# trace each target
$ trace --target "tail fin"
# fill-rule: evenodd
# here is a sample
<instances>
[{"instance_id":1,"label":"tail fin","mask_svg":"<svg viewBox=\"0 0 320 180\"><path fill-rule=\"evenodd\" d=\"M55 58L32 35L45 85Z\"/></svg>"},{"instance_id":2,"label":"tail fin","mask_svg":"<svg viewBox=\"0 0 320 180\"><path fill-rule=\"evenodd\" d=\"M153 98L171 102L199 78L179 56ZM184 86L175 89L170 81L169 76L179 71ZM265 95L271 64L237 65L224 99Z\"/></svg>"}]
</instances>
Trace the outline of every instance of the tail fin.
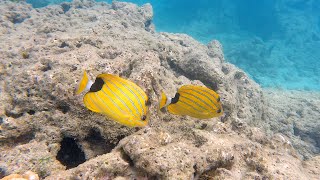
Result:
<instances>
[{"instance_id":1,"label":"tail fin","mask_svg":"<svg viewBox=\"0 0 320 180\"><path fill-rule=\"evenodd\" d=\"M159 108L160 110L166 106L167 104L167 97L163 91L161 94L160 104L159 102Z\"/></svg>"},{"instance_id":2,"label":"tail fin","mask_svg":"<svg viewBox=\"0 0 320 180\"><path fill-rule=\"evenodd\" d=\"M76 92L77 95L84 91L85 90L91 89L90 88L93 82L91 80L90 81L88 76L85 70L82 78L79 84L78 88Z\"/></svg>"}]
</instances>

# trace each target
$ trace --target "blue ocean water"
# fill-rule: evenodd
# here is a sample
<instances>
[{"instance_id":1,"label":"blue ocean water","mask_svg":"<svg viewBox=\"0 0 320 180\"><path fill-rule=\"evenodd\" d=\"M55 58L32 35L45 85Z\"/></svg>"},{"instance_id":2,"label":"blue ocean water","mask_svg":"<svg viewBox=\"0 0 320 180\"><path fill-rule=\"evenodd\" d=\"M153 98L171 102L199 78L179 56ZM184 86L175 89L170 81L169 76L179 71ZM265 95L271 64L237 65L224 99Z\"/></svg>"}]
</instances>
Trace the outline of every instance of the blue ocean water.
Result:
<instances>
[{"instance_id":1,"label":"blue ocean water","mask_svg":"<svg viewBox=\"0 0 320 180\"><path fill-rule=\"evenodd\" d=\"M198 1L190 0L127 0L140 5L148 2L152 4L154 11L154 22L158 32L162 31L188 34L205 44L214 39L219 40L223 46L226 59L244 70L263 87L274 87L286 89L313 90L320 91L320 1L290 0L202 0ZM34 7L42 7L49 4L62 2L64 0L27 0L27 2L33 4Z\"/></svg>"}]
</instances>

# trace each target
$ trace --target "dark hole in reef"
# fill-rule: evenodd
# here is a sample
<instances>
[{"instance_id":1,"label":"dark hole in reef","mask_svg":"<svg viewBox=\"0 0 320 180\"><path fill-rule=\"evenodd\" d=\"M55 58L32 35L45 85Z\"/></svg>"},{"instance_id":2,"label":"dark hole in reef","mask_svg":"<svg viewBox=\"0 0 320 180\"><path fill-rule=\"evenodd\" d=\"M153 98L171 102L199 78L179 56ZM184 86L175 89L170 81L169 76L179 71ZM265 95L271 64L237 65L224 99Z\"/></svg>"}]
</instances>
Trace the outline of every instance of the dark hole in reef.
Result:
<instances>
[{"instance_id":1,"label":"dark hole in reef","mask_svg":"<svg viewBox=\"0 0 320 180\"><path fill-rule=\"evenodd\" d=\"M77 142L74 138L70 137L64 137L60 144L61 146L61 147L57 154L56 159L68 169L73 168L85 162L85 155L84 153L77 143Z\"/></svg>"},{"instance_id":2,"label":"dark hole in reef","mask_svg":"<svg viewBox=\"0 0 320 180\"><path fill-rule=\"evenodd\" d=\"M70 72L76 71L77 70L77 66L76 65L72 65L70 69Z\"/></svg>"},{"instance_id":3,"label":"dark hole in reef","mask_svg":"<svg viewBox=\"0 0 320 180\"><path fill-rule=\"evenodd\" d=\"M69 44L65 43L67 42L62 42L60 46L58 47L61 48L69 47Z\"/></svg>"},{"instance_id":4,"label":"dark hole in reef","mask_svg":"<svg viewBox=\"0 0 320 180\"><path fill-rule=\"evenodd\" d=\"M80 43L79 43L75 45L77 46L75 47L79 48L83 45Z\"/></svg>"},{"instance_id":5,"label":"dark hole in reef","mask_svg":"<svg viewBox=\"0 0 320 180\"><path fill-rule=\"evenodd\" d=\"M65 13L70 10L71 7L70 4L66 3L62 3L61 6L63 10L64 14Z\"/></svg>"},{"instance_id":6,"label":"dark hole in reef","mask_svg":"<svg viewBox=\"0 0 320 180\"><path fill-rule=\"evenodd\" d=\"M145 22L145 27L147 28L152 24L152 20L150 19Z\"/></svg>"},{"instance_id":7,"label":"dark hole in reef","mask_svg":"<svg viewBox=\"0 0 320 180\"><path fill-rule=\"evenodd\" d=\"M26 112L30 115L34 115L35 114L35 110L30 110Z\"/></svg>"},{"instance_id":8,"label":"dark hole in reef","mask_svg":"<svg viewBox=\"0 0 320 180\"><path fill-rule=\"evenodd\" d=\"M40 69L44 72L45 72L52 69L52 67L50 63L48 63L44 64L44 66Z\"/></svg>"},{"instance_id":9,"label":"dark hole in reef","mask_svg":"<svg viewBox=\"0 0 320 180\"><path fill-rule=\"evenodd\" d=\"M145 105L149 107L151 104L151 102L149 98L148 99L145 103Z\"/></svg>"},{"instance_id":10,"label":"dark hole in reef","mask_svg":"<svg viewBox=\"0 0 320 180\"><path fill-rule=\"evenodd\" d=\"M230 116L230 112L225 110L224 108L224 113L220 118L221 122L225 123L229 118Z\"/></svg>"},{"instance_id":11,"label":"dark hole in reef","mask_svg":"<svg viewBox=\"0 0 320 180\"><path fill-rule=\"evenodd\" d=\"M194 176L192 177L197 177L198 175L197 168L198 170L196 163L193 167L194 171Z\"/></svg>"},{"instance_id":12,"label":"dark hole in reef","mask_svg":"<svg viewBox=\"0 0 320 180\"><path fill-rule=\"evenodd\" d=\"M0 126L3 122L3 117L0 117Z\"/></svg>"},{"instance_id":13,"label":"dark hole in reef","mask_svg":"<svg viewBox=\"0 0 320 180\"><path fill-rule=\"evenodd\" d=\"M22 16L21 14L15 13L14 14L14 15L10 17L8 17L9 21L10 21L15 24L19 24L23 22L25 19L29 18L29 16Z\"/></svg>"},{"instance_id":14,"label":"dark hole in reef","mask_svg":"<svg viewBox=\"0 0 320 180\"><path fill-rule=\"evenodd\" d=\"M6 172L5 174L6 171L4 167L0 167L0 178L6 177L5 176Z\"/></svg>"},{"instance_id":15,"label":"dark hole in reef","mask_svg":"<svg viewBox=\"0 0 320 180\"><path fill-rule=\"evenodd\" d=\"M62 113L66 114L70 109L70 106L65 102L62 102L58 103L57 109L58 108Z\"/></svg>"},{"instance_id":16,"label":"dark hole in reef","mask_svg":"<svg viewBox=\"0 0 320 180\"><path fill-rule=\"evenodd\" d=\"M206 122L205 124L204 122L202 125L201 123L200 129L202 130L206 128L207 126Z\"/></svg>"},{"instance_id":17,"label":"dark hole in reef","mask_svg":"<svg viewBox=\"0 0 320 180\"><path fill-rule=\"evenodd\" d=\"M92 148L96 154L97 155L99 155L111 152L111 150L117 145L110 143L107 142L102 136L99 130L93 129L91 129L88 135L84 140L88 142L90 146L91 150Z\"/></svg>"}]
</instances>

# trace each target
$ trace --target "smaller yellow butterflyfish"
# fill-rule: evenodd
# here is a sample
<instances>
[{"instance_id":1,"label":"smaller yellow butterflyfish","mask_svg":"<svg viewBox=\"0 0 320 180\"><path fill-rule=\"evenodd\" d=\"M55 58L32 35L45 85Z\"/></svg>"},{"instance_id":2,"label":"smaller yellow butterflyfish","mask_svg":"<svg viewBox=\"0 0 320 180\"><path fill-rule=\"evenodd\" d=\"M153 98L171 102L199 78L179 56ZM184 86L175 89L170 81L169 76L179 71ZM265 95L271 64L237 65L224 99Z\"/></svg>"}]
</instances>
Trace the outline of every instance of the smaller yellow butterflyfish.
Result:
<instances>
[{"instance_id":1,"label":"smaller yellow butterflyfish","mask_svg":"<svg viewBox=\"0 0 320 180\"><path fill-rule=\"evenodd\" d=\"M90 80L86 72L84 72L83 76L79 84L76 94L79 94L84 91L88 91L83 98L84 105L91 111L103 114L109 119L113 120L121 124L131 127L142 127L148 125L148 108L146 104L148 100L146 93L138 86L134 83L128 80L122 78L118 76L110 74L101 74L97 76L94 82Z\"/></svg>"},{"instance_id":2,"label":"smaller yellow butterflyfish","mask_svg":"<svg viewBox=\"0 0 320 180\"><path fill-rule=\"evenodd\" d=\"M159 106L160 110L166 108L169 113L177 115L187 115L196 118L205 119L222 116L223 112L220 96L214 91L206 87L193 85L185 85L180 87L177 92L173 98L168 98L163 92L159 102Z\"/></svg>"}]
</instances>

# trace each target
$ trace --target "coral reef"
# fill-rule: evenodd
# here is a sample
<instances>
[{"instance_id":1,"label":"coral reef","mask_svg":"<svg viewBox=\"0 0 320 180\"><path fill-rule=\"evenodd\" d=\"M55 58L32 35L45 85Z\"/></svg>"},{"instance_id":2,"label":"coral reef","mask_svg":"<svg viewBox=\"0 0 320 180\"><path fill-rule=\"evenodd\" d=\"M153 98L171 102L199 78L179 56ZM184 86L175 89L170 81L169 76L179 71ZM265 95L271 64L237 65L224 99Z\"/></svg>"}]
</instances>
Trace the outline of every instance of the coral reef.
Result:
<instances>
[{"instance_id":1,"label":"coral reef","mask_svg":"<svg viewBox=\"0 0 320 180\"><path fill-rule=\"evenodd\" d=\"M28 171L26 172L22 175L16 174L12 174L1 179L4 180L39 180L39 176L33 172L32 171Z\"/></svg>"},{"instance_id":2,"label":"coral reef","mask_svg":"<svg viewBox=\"0 0 320 180\"><path fill-rule=\"evenodd\" d=\"M0 29L3 34L0 38L0 84L0 145L0 164L1 176L33 170L42 178L51 179L110 179L147 178L170 179L188 179L192 178L207 179L214 178L237 179L277 178L282 179L310 179L319 176L319 156L314 156L317 151L309 152L308 160L303 160L293 147L291 141L295 134L270 133L267 126L283 115L271 113L280 111L276 102L269 102L263 90L240 69L224 61L221 44L216 40L204 45L184 34L156 33L152 22L153 12L150 3L140 7L132 3L115 2L108 4L85 0L76 0L72 2L35 9L23 2L18 4L8 1L0 1ZM74 96L75 88L84 70L87 70L92 78L101 73L112 73L131 80L144 89L150 99L150 125L144 128L127 128L107 119L102 115L90 112L83 105L82 96ZM200 120L158 112L158 96L163 91L171 97L182 84L192 84L205 85L220 93L225 113L223 117L206 120ZM308 130L299 128L303 135L308 135ZM307 146L296 146L303 152ZM250 125L262 126L266 131ZM297 145L305 142L301 140L296 140ZM13 19L20 18L19 23Z\"/></svg>"},{"instance_id":3,"label":"coral reef","mask_svg":"<svg viewBox=\"0 0 320 180\"><path fill-rule=\"evenodd\" d=\"M320 116L320 93L318 92L289 91L284 92L280 90L274 89L265 89L264 91L265 103L266 107L265 108L264 119L266 119L270 130L271 129L275 132L280 132L289 137L296 148L305 158L310 158L314 154L319 154L320 150L320 122L319 124Z\"/></svg>"}]
</instances>

